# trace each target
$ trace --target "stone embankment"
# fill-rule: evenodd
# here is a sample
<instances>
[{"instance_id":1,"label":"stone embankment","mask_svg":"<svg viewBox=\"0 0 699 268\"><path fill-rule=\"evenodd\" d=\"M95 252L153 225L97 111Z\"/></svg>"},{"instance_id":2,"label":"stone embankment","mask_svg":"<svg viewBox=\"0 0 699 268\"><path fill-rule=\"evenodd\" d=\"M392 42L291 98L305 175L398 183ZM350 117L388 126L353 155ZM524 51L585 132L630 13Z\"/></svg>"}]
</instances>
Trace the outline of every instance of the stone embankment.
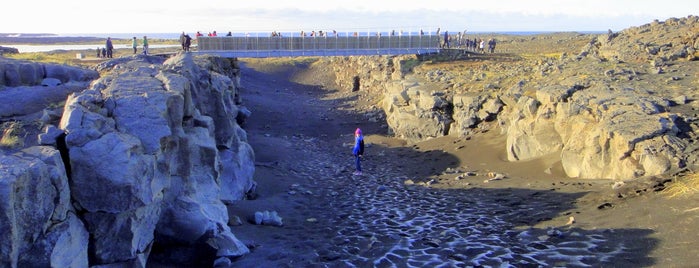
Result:
<instances>
[{"instance_id":1,"label":"stone embankment","mask_svg":"<svg viewBox=\"0 0 699 268\"><path fill-rule=\"evenodd\" d=\"M503 147L509 161L529 160L554 154L559 156L561 165L569 177L625 180L674 172L697 164L695 140L697 135L696 91L698 82L693 75L699 69L695 61L699 51L699 17L691 16L686 18L655 22L619 32L599 35L581 35L566 41L588 39L578 54L565 52L543 57L522 58L512 61L497 61L497 55L464 57L465 68L451 70L438 62L415 64L417 59L409 57L358 57L323 60L322 64L330 64L337 76L337 84L346 89L356 87L355 81L360 80L359 88L383 110L391 133L413 142L444 136L468 137L475 133L497 129L508 138ZM529 41L522 38L523 46Z\"/></svg>"},{"instance_id":2,"label":"stone embankment","mask_svg":"<svg viewBox=\"0 0 699 268\"><path fill-rule=\"evenodd\" d=\"M144 268L148 262L167 264L171 262L195 266L237 257L248 253L249 249L235 237L228 226L227 202L244 198L245 194L254 188L254 153L236 119L240 111L239 70L235 62L224 59L194 58L187 54L180 54L167 60L142 55L105 62L96 68L103 75L82 92L69 95L59 121L46 126L41 141L45 144L21 149L3 149L0 158L0 247L0 267L85 267L93 265L114 265ZM6 75L4 83L13 85L38 83L40 75L8 80ZM18 69L51 70L56 69L21 63ZM62 73L73 79L70 67ZM15 69L4 66L5 74ZM186 263L195 259L202 263ZM84 72L90 76L98 72Z\"/></svg>"}]
</instances>

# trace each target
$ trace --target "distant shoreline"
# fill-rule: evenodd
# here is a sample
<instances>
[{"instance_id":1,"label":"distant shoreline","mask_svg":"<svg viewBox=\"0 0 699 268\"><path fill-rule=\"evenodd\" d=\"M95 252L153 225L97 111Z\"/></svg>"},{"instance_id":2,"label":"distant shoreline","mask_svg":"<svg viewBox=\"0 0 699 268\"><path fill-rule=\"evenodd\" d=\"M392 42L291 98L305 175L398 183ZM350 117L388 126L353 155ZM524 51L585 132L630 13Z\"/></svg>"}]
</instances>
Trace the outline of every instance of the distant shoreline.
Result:
<instances>
[{"instance_id":1,"label":"distant shoreline","mask_svg":"<svg viewBox=\"0 0 699 268\"><path fill-rule=\"evenodd\" d=\"M79 43L101 41L109 37L115 40L129 40L133 37L140 39L144 36L154 40L161 39L178 40L181 33L79 33L63 34L41 33L0 33L0 43L7 44L56 44ZM544 34L567 33L594 34L599 34L606 33L606 31L467 31L467 35L533 35ZM260 36L268 36L272 32L232 32L232 36L249 36L253 37ZM280 32L284 36L299 36L301 31L292 31ZM357 33L361 36L376 34L376 31L358 31ZM420 33L415 31L409 32L405 31L403 35L416 35ZM351 33L347 31L338 31L338 34L343 36ZM380 31L381 35L388 36L391 31ZM227 32L221 31L217 36L225 36ZM433 31L425 31L425 34L437 34ZM195 32L187 33L194 37ZM458 33L458 31L451 31L451 33ZM201 34L207 35L208 31ZM310 34L311 30L306 32Z\"/></svg>"}]
</instances>

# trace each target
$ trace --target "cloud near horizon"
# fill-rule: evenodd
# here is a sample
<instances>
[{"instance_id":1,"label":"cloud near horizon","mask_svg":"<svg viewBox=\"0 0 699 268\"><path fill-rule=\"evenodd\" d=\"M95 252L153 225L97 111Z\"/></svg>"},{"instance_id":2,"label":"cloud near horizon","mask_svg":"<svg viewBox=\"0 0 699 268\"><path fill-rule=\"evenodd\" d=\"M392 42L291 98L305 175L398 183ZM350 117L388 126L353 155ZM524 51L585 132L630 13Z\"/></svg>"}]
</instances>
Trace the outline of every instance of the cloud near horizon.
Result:
<instances>
[{"instance_id":1,"label":"cloud near horizon","mask_svg":"<svg viewBox=\"0 0 699 268\"><path fill-rule=\"evenodd\" d=\"M280 31L285 32L303 30L330 30L335 29L341 31L412 30L424 29L428 30L440 27L444 30L461 31L465 29L476 32L499 31L605 31L609 29L616 31L631 27L649 23L656 19L665 20L669 18L635 15L629 15L610 17L605 17L593 15L581 16L559 15L539 15L518 13L462 11L384 11L366 12L344 11L307 11L295 9L286 10L257 10L247 11L231 10L220 13L227 14L223 20L215 16L200 19L198 26L203 28L194 29L186 24L181 26L193 30L211 31L215 29L219 31L250 32Z\"/></svg>"},{"instance_id":2,"label":"cloud near horizon","mask_svg":"<svg viewBox=\"0 0 699 268\"><path fill-rule=\"evenodd\" d=\"M661 3L648 0L617 0L613 1L597 0L580 1L566 0L548 0L530 1L512 0L465 2L453 2L449 0L437 0L414 2L399 0L363 0L345 1L323 0L293 1L254 1L232 2L225 0L205 0L198 4L184 6L156 1L125 0L107 9L102 9L92 1L82 0L73 0L68 2L50 1L37 9L28 1L13 2L17 10L29 10L41 20L27 21L25 12L8 12L0 17L0 32L11 33L127 33L199 31L237 32L294 31L320 29L344 31L405 30L440 27L445 30L460 31L467 29L475 32L508 31L604 31L611 29L615 31L673 17L686 17L699 10L699 1L665 0Z\"/></svg>"}]
</instances>

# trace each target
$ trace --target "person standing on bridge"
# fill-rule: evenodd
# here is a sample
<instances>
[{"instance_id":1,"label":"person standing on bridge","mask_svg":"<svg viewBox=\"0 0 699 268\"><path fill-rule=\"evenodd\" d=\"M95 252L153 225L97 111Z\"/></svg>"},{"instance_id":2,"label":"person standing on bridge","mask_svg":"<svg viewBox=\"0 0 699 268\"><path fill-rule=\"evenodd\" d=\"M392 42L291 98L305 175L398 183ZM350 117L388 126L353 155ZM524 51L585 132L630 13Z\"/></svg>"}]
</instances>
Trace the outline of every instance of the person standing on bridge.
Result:
<instances>
[{"instance_id":1,"label":"person standing on bridge","mask_svg":"<svg viewBox=\"0 0 699 268\"><path fill-rule=\"evenodd\" d=\"M353 154L355 157L355 163L356 169L353 175L361 176L362 174L361 161L362 156L363 158L364 148L364 138L362 132L360 128L355 129L355 144L353 148Z\"/></svg>"},{"instance_id":2,"label":"person standing on bridge","mask_svg":"<svg viewBox=\"0 0 699 268\"><path fill-rule=\"evenodd\" d=\"M449 36L448 31L445 31L444 34L444 48L450 48L449 40Z\"/></svg>"}]
</instances>

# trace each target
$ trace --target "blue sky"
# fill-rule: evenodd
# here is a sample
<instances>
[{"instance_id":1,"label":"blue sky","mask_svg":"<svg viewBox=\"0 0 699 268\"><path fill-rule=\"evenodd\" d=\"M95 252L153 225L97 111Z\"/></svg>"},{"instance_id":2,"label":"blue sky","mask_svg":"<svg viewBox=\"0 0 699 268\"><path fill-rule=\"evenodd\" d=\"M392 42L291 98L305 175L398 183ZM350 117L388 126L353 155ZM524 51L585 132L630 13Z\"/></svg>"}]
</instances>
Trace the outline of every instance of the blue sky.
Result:
<instances>
[{"instance_id":1,"label":"blue sky","mask_svg":"<svg viewBox=\"0 0 699 268\"><path fill-rule=\"evenodd\" d=\"M83 0L58 1L52 0L11 0L0 19L0 33L133 33L214 31L223 32L232 31L236 32L321 30L356 31L437 29L456 31L605 31L609 29L616 31L658 20L699 14L699 1L673 0L589 0L585 1L547 0L534 1L514 0L467 1L461 0L355 0L265 1L199 0L180 2L153 0L121 0L117 1Z\"/></svg>"}]
</instances>

